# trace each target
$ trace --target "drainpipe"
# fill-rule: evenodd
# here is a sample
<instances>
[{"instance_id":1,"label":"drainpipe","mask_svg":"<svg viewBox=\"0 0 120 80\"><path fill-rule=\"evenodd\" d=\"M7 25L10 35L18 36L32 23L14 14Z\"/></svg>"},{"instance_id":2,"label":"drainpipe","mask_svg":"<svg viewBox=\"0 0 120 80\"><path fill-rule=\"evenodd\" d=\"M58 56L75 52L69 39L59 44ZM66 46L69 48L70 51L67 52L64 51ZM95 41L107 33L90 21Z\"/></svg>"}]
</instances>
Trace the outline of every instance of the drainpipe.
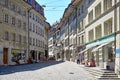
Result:
<instances>
[{"instance_id":1,"label":"drainpipe","mask_svg":"<svg viewBox=\"0 0 120 80\"><path fill-rule=\"evenodd\" d=\"M69 35L70 37L69 32L69 16L68 19L68 60L70 60L70 51L69 40Z\"/></svg>"},{"instance_id":2,"label":"drainpipe","mask_svg":"<svg viewBox=\"0 0 120 80\"><path fill-rule=\"evenodd\" d=\"M27 54L28 57L26 58L30 58L30 54L29 53L30 53L30 49L29 40L30 36L29 27L29 15L30 11L34 8L33 7L29 7L31 8L27 9L28 16L28 56Z\"/></svg>"},{"instance_id":3,"label":"drainpipe","mask_svg":"<svg viewBox=\"0 0 120 80\"><path fill-rule=\"evenodd\" d=\"M77 11L77 7L75 8L76 16L76 52L75 56L76 56L78 52L77 47L77 32L78 20Z\"/></svg>"}]
</instances>

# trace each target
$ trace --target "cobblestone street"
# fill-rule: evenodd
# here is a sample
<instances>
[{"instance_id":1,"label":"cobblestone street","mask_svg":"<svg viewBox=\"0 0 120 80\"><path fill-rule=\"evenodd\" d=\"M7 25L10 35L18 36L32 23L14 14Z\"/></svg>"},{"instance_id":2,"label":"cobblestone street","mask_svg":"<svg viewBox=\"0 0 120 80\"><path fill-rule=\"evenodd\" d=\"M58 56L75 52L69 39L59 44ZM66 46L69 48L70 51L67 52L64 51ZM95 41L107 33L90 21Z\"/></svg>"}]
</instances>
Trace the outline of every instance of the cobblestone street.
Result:
<instances>
[{"instance_id":1,"label":"cobblestone street","mask_svg":"<svg viewBox=\"0 0 120 80\"><path fill-rule=\"evenodd\" d=\"M53 61L50 61L46 62L32 64L22 65L16 66L12 66L0 67L0 80L94 80L92 75L87 72L81 67L75 63L66 61L67 62Z\"/></svg>"}]
</instances>

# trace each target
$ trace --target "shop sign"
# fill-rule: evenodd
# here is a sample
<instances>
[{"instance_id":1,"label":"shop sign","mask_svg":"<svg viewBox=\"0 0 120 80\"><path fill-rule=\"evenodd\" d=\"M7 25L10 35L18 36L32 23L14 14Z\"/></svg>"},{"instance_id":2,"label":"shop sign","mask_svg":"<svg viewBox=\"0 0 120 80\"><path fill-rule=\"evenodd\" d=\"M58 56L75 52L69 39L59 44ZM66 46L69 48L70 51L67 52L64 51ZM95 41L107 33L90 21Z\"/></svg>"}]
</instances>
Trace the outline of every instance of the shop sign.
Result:
<instances>
[{"instance_id":1,"label":"shop sign","mask_svg":"<svg viewBox=\"0 0 120 80\"><path fill-rule=\"evenodd\" d=\"M20 53L20 50L15 49L11 51L13 52L11 53L16 53L14 54L19 53Z\"/></svg>"},{"instance_id":2,"label":"shop sign","mask_svg":"<svg viewBox=\"0 0 120 80\"><path fill-rule=\"evenodd\" d=\"M120 54L120 49L116 49L116 54Z\"/></svg>"},{"instance_id":3,"label":"shop sign","mask_svg":"<svg viewBox=\"0 0 120 80\"><path fill-rule=\"evenodd\" d=\"M0 54L3 54L3 51L0 51Z\"/></svg>"}]
</instances>

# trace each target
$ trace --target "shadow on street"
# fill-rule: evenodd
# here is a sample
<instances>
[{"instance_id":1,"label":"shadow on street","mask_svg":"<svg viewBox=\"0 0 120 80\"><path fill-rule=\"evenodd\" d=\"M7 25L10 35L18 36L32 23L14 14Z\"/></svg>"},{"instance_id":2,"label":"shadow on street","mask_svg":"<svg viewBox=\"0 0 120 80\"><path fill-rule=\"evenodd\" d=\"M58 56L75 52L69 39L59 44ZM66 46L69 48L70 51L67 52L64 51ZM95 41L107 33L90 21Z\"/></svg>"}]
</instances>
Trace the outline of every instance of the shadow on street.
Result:
<instances>
[{"instance_id":1,"label":"shadow on street","mask_svg":"<svg viewBox=\"0 0 120 80\"><path fill-rule=\"evenodd\" d=\"M32 71L40 69L51 66L65 62L63 61L47 61L45 62L36 63L30 64L19 65L7 66L0 66L0 75L13 74L11 73L21 72L28 71Z\"/></svg>"}]
</instances>

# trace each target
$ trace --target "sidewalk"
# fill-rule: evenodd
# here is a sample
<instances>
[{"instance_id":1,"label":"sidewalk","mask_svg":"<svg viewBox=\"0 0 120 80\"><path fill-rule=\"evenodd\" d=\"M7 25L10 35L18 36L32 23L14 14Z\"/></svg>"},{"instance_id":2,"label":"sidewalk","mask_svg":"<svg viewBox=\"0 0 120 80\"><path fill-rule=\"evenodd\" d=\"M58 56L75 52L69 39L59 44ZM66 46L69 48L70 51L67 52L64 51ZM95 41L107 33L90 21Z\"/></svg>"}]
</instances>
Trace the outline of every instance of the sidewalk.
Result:
<instances>
[{"instance_id":1,"label":"sidewalk","mask_svg":"<svg viewBox=\"0 0 120 80\"><path fill-rule=\"evenodd\" d=\"M48 61L43 61L30 63L26 63L20 64L8 65L9 64L5 65L0 65L0 68L8 66L18 66L27 65L40 63L51 62L53 61L51 60L46 60Z\"/></svg>"}]
</instances>

